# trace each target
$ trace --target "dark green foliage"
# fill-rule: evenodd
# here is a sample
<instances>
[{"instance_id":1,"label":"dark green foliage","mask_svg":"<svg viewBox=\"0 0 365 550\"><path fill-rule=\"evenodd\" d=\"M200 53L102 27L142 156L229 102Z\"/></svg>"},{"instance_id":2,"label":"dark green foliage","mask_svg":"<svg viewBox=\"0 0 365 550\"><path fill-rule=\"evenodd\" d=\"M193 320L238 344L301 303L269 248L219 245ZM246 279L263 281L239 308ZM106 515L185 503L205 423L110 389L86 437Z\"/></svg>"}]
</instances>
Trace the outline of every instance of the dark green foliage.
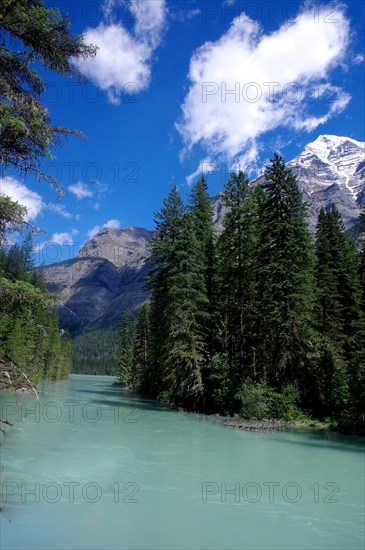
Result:
<instances>
[{"instance_id":1,"label":"dark green foliage","mask_svg":"<svg viewBox=\"0 0 365 550\"><path fill-rule=\"evenodd\" d=\"M138 309L137 320L135 326L135 341L133 359L133 387L138 390L145 391L144 385L147 378L150 365L150 346L151 332L150 319L151 313L149 304L144 304Z\"/></svg>"},{"instance_id":2,"label":"dark green foliage","mask_svg":"<svg viewBox=\"0 0 365 550\"><path fill-rule=\"evenodd\" d=\"M74 337L72 344L72 373L82 374L105 375L118 376L120 351L117 330L99 328L86 331Z\"/></svg>"},{"instance_id":3,"label":"dark green foliage","mask_svg":"<svg viewBox=\"0 0 365 550\"><path fill-rule=\"evenodd\" d=\"M156 366L160 379L157 396L164 389L170 389L174 403L188 405L194 408L203 402L204 396L202 373L207 333L204 326L209 303L206 284L207 271L204 266L204 254L195 233L192 213L186 213L180 196L175 186L157 217L158 236L151 244L151 262L154 267L150 283L153 292L151 314L151 322L153 338L152 359Z\"/></svg>"},{"instance_id":4,"label":"dark green foliage","mask_svg":"<svg viewBox=\"0 0 365 550\"><path fill-rule=\"evenodd\" d=\"M65 76L80 76L72 64L71 60L95 55L96 51L95 47L84 44L82 36L75 36L70 33L70 20L56 9L48 8L42 0L9 0L0 4L1 43L0 50L0 147L2 164L9 165L23 171L33 171L40 175L48 177L39 171L37 162L42 156L51 157L51 148L59 143L62 136L79 133L69 129L51 125L49 112L39 98L45 90L45 84L36 69L37 65ZM55 179L48 176L52 184L58 183Z\"/></svg>"},{"instance_id":5,"label":"dark green foliage","mask_svg":"<svg viewBox=\"0 0 365 550\"><path fill-rule=\"evenodd\" d=\"M360 227L361 229L359 262L360 264L360 273L361 295L361 301L362 311L365 316L365 205L364 205L361 212L360 217Z\"/></svg>"},{"instance_id":6,"label":"dark green foliage","mask_svg":"<svg viewBox=\"0 0 365 550\"><path fill-rule=\"evenodd\" d=\"M303 203L294 175L286 168L282 158L276 155L265 173L266 182L263 186L266 196L259 210L259 237L257 278L258 286L257 309L257 363L260 374L272 386L279 389L284 385L297 382L303 376L301 371L310 337L310 328L312 320L314 282L313 272L314 261L311 238L306 225L306 207Z\"/></svg>"},{"instance_id":7,"label":"dark green foliage","mask_svg":"<svg viewBox=\"0 0 365 550\"><path fill-rule=\"evenodd\" d=\"M150 355L151 367L145 385L148 393L156 398L165 388L165 368L167 357L167 351L165 346L168 341L170 332L169 320L167 314L169 285L168 280L175 263L175 247L179 240L184 212L184 205L176 187L174 187L167 198L163 202L163 206L160 212L156 214L155 222L158 233L156 238L150 242L150 261L152 268L148 286L152 292L150 321L151 325L151 332Z\"/></svg>"},{"instance_id":8,"label":"dark green foliage","mask_svg":"<svg viewBox=\"0 0 365 550\"><path fill-rule=\"evenodd\" d=\"M292 420L300 418L299 402L300 394L297 388L293 385L284 386L280 392L276 391L265 382L253 382L249 378L243 385L238 395L242 404L239 414L245 418L253 418L258 420L267 419L273 419Z\"/></svg>"},{"instance_id":9,"label":"dark green foliage","mask_svg":"<svg viewBox=\"0 0 365 550\"><path fill-rule=\"evenodd\" d=\"M27 208L14 201L9 197L0 193L0 245L1 247L5 245L5 231L10 231L19 230L23 229L26 224L24 220L25 216L27 212Z\"/></svg>"},{"instance_id":10,"label":"dark green foliage","mask_svg":"<svg viewBox=\"0 0 365 550\"><path fill-rule=\"evenodd\" d=\"M218 317L223 323L222 345L232 369L231 374L235 381L235 385L240 385L244 377L252 376L255 368L255 356L254 341L256 306L256 267L258 226L257 225L257 213L258 207L255 195L255 190L249 187L249 183L243 172L232 174L230 179L226 185L223 197L224 204L228 209L224 219L224 229L219 239L217 249L218 260L216 274Z\"/></svg>"},{"instance_id":11,"label":"dark green foliage","mask_svg":"<svg viewBox=\"0 0 365 550\"><path fill-rule=\"evenodd\" d=\"M361 295L359 273L359 268L354 247L346 238L343 222L337 209L334 205L327 213L321 208L318 220L315 246L316 254L316 282L317 292L316 319L319 332L334 342L337 348L345 353L346 357L350 358L351 352L357 347L356 336L359 327L360 317L360 303Z\"/></svg>"},{"instance_id":12,"label":"dark green foliage","mask_svg":"<svg viewBox=\"0 0 365 550\"><path fill-rule=\"evenodd\" d=\"M34 384L41 380L54 380L66 377L70 369L71 357L71 342L67 333L59 330L57 313L49 313L54 297L44 290L44 282L40 271L34 269L32 254L32 240L29 233L21 244L16 244L6 250L0 248L0 361L1 367L0 382L2 387L16 387L27 382L27 378Z\"/></svg>"},{"instance_id":13,"label":"dark green foliage","mask_svg":"<svg viewBox=\"0 0 365 550\"><path fill-rule=\"evenodd\" d=\"M320 213L315 244L306 227L306 209L294 176L286 167L282 158L276 155L265 173L265 184L252 187L242 172L232 174L225 187L223 201L227 209L223 231L216 241L213 233L211 207L204 179L199 180L192 190L186 209L177 190L173 188L156 219L157 236L150 244L152 272L148 283L152 293L151 303L140 308L137 318L127 313L122 322L121 377L125 385L176 406L195 410L260 419L306 420L312 418L328 420L340 430L355 433L365 433L365 394L364 247L360 251L360 263L335 208Z\"/></svg>"},{"instance_id":14,"label":"dark green foliage","mask_svg":"<svg viewBox=\"0 0 365 550\"><path fill-rule=\"evenodd\" d=\"M71 356L71 344L69 336L65 333L60 331L58 325L58 318L56 314L50 315L49 310L51 303L51 297L27 282L19 280L13 282L2 277L0 283L0 362L11 376L11 385L7 376L0 375L0 380L3 387L13 387L21 384L24 380L19 371L23 371L34 385L41 380L54 380L67 377L70 368Z\"/></svg>"},{"instance_id":15,"label":"dark green foliage","mask_svg":"<svg viewBox=\"0 0 365 550\"><path fill-rule=\"evenodd\" d=\"M119 334L120 332L120 355L119 376L118 380L121 385L126 388L129 389L133 387L134 369L133 360L134 356L135 336L135 324L132 312L126 312L123 316L120 325Z\"/></svg>"}]
</instances>

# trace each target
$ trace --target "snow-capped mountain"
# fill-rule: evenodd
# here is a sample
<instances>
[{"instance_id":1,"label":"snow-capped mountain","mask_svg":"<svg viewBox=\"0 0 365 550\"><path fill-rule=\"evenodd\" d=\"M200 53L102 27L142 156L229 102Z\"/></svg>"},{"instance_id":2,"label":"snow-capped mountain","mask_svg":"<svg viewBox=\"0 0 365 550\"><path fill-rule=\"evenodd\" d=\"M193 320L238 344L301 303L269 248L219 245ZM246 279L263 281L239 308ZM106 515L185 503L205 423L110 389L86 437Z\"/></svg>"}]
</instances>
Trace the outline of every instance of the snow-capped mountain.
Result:
<instances>
[{"instance_id":1,"label":"snow-capped mountain","mask_svg":"<svg viewBox=\"0 0 365 550\"><path fill-rule=\"evenodd\" d=\"M306 201L310 204L309 217L311 229L313 229L321 206L327 207L332 203L336 204L342 215L346 228L351 227L357 221L360 208L365 200L365 143L350 138L331 135L321 135L313 142L308 144L300 155L287 164L297 176L297 180Z\"/></svg>"},{"instance_id":2,"label":"snow-capped mountain","mask_svg":"<svg viewBox=\"0 0 365 550\"><path fill-rule=\"evenodd\" d=\"M352 227L358 220L360 209L365 201L365 143L346 137L341 137L333 135L321 135L313 142L306 145L302 153L287 163L297 177L298 184L303 194L303 200L309 204L308 221L310 230L314 233L319 211L322 206L326 208L335 203L341 213L346 228ZM225 212L220 193L213 199L215 226L219 232L222 228L223 217ZM261 176L252 183L264 183L265 177Z\"/></svg>"}]
</instances>

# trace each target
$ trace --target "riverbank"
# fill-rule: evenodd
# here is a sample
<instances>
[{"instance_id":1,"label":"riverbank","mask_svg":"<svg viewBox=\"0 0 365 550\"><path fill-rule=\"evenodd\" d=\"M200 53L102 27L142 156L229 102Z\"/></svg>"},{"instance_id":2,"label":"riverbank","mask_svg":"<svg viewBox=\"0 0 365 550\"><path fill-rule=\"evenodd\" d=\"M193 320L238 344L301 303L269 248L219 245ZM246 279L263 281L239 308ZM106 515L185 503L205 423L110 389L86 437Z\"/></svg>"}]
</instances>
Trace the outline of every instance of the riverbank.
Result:
<instances>
[{"instance_id":1,"label":"riverbank","mask_svg":"<svg viewBox=\"0 0 365 550\"><path fill-rule=\"evenodd\" d=\"M255 432L263 432L279 430L306 428L313 428L321 430L328 430L332 428L329 423L314 421L306 422L294 420L288 421L283 420L267 419L258 420L250 419L246 419L238 417L226 417L215 414L208 417L211 422L233 428L246 431Z\"/></svg>"}]
</instances>

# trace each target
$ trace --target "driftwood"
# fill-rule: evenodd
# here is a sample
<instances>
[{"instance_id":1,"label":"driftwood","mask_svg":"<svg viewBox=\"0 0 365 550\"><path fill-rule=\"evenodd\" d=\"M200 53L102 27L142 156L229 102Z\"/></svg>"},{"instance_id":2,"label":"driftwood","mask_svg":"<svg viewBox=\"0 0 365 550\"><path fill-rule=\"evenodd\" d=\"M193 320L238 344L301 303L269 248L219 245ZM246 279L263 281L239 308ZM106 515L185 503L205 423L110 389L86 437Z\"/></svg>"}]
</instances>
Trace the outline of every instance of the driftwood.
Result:
<instances>
[{"instance_id":1,"label":"driftwood","mask_svg":"<svg viewBox=\"0 0 365 550\"><path fill-rule=\"evenodd\" d=\"M9 391L17 391L30 392L35 394L38 400L39 396L36 388L29 379L22 369L20 368L11 361L10 360L8 364L0 363L0 390L5 389ZM0 418L0 424L12 426L13 424L5 419ZM6 431L0 427L1 433ZM14 380L14 373L16 377Z\"/></svg>"},{"instance_id":2,"label":"driftwood","mask_svg":"<svg viewBox=\"0 0 365 550\"><path fill-rule=\"evenodd\" d=\"M217 415L210 415L209 418L212 422L238 429L246 431L255 432L266 432L275 430L286 429L294 426L295 422L291 421L271 420L267 419L259 420L255 420L239 418L231 418L224 417Z\"/></svg>"}]
</instances>

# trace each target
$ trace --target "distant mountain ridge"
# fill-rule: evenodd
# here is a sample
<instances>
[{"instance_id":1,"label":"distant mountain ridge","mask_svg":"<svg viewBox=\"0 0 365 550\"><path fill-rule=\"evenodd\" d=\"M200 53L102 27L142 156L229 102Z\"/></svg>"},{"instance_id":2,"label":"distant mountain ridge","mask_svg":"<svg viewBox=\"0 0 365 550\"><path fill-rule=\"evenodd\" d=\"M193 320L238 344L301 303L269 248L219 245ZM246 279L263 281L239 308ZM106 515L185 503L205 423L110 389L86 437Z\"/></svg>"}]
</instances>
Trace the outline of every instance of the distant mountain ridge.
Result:
<instances>
[{"instance_id":1,"label":"distant mountain ridge","mask_svg":"<svg viewBox=\"0 0 365 550\"><path fill-rule=\"evenodd\" d=\"M100 323L110 326L115 326L126 309L137 307L147 299L148 295L145 289L145 277L148 272L147 257L147 243L156 233L142 228L129 227L120 230L105 228L100 231L82 247L79 253L74 259L44 267L44 273L48 288L52 292L59 293L62 297L56 305L59 312L61 326L69 330L74 335L88 327Z\"/></svg>"},{"instance_id":2,"label":"distant mountain ridge","mask_svg":"<svg viewBox=\"0 0 365 550\"><path fill-rule=\"evenodd\" d=\"M127 227L121 230L105 228L100 231L82 247L75 259L48 266L44 269L46 282L50 291L60 293L62 297L57 305L62 327L69 329L73 335L91 326L116 326L124 311L129 308L138 306L147 300L149 296L145 289L145 277L149 270L146 261L148 254L147 246L148 240L154 237L155 232L136 227ZM365 201L365 143L345 137L322 135L313 142L308 144L301 154L287 164L295 174L304 199L309 205L308 222L310 230L314 231L318 213L321 207L327 207L335 203L342 215L346 228L350 228L357 222L361 207ZM214 212L214 223L217 231L221 231L225 209L222 202L222 195L220 192L212 201ZM256 184L265 180L262 176L254 180Z\"/></svg>"}]
</instances>

